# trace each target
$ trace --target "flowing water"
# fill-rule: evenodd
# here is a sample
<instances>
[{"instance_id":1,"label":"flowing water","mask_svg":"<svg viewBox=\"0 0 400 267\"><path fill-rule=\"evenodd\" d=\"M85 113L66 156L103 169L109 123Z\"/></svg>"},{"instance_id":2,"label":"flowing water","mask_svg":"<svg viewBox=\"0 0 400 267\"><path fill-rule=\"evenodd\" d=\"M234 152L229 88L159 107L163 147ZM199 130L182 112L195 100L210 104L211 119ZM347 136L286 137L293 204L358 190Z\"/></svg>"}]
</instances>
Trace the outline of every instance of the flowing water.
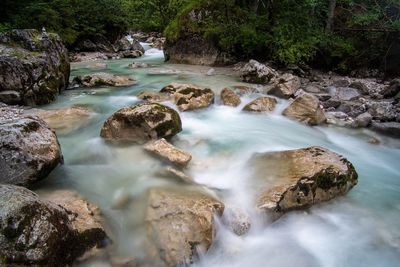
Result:
<instances>
[{"instance_id":1,"label":"flowing water","mask_svg":"<svg viewBox=\"0 0 400 267\"><path fill-rule=\"evenodd\" d=\"M249 233L240 237L235 235L218 220L215 242L207 253L201 254L196 266L249 266L343 267L368 266L391 267L400 266L400 142L365 130L351 130L333 127L309 127L290 120L279 114L288 102L280 99L276 111L272 114L250 114L241 112L242 105L236 108L221 106L217 97L216 104L204 110L181 113L183 131L173 139L175 145L191 153L193 158L188 172L197 182L220 190L207 190L230 207L238 207L249 215L252 226ZM150 48L142 58L133 61L152 64L150 68L140 69L130 69L126 67L133 60L129 59L107 61L107 72L132 76L140 82L136 85L124 88L79 89L65 91L56 102L44 108L49 109L82 105L92 108L96 113L90 124L84 128L59 137L66 163L58 168L40 185L40 190L73 189L101 207L113 240L115 253L124 256L132 256L142 260L145 253L143 245L146 237L144 228L145 202L146 191L151 187L172 186L184 189L190 186L161 177L156 173L164 166L159 161L145 154L140 146L114 146L106 144L99 136L101 125L117 109L140 102L135 95L144 90L157 91L170 82L193 83L211 88L218 94L223 87L242 84L230 69L216 68L215 76L207 76L208 67L166 64L161 51ZM252 189L258 185L249 179L249 169L245 163L253 153L306 147L313 145L323 146L343 155L353 163L359 174L359 184L346 196L301 212L292 212L271 225L266 225L262 217L254 211ZM72 76L95 72L87 67L88 63L73 63ZM372 145L367 142L372 136L382 140L380 145ZM241 102L246 103L259 95L255 94L243 97ZM108 266L97 263L89 263L84 266Z\"/></svg>"}]
</instances>

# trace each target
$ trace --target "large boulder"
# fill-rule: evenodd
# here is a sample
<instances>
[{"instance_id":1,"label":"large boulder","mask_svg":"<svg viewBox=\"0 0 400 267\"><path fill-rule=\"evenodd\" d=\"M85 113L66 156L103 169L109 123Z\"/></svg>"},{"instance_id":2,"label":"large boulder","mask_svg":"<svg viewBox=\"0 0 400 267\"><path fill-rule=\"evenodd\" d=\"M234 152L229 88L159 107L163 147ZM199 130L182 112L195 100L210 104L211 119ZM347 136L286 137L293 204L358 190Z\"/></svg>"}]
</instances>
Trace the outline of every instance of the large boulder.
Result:
<instances>
[{"instance_id":1,"label":"large boulder","mask_svg":"<svg viewBox=\"0 0 400 267\"><path fill-rule=\"evenodd\" d=\"M8 104L37 105L46 104L55 100L60 91L65 89L68 85L70 72L70 65L67 50L58 35L52 33L48 34L42 34L35 30L14 30L0 34L0 101Z\"/></svg>"},{"instance_id":2,"label":"large boulder","mask_svg":"<svg viewBox=\"0 0 400 267\"><path fill-rule=\"evenodd\" d=\"M139 51L143 54L145 51L143 47L140 43L140 42L135 39L132 39L130 40L125 36L117 40L117 41L114 45L116 51Z\"/></svg>"},{"instance_id":3,"label":"large boulder","mask_svg":"<svg viewBox=\"0 0 400 267\"><path fill-rule=\"evenodd\" d=\"M159 91L162 93L166 93L172 95L175 103L180 111L185 111L198 109L205 108L211 105L214 101L214 94L212 90L208 88L202 88L198 86L190 84L171 83Z\"/></svg>"},{"instance_id":4,"label":"large boulder","mask_svg":"<svg viewBox=\"0 0 400 267\"><path fill-rule=\"evenodd\" d=\"M57 137L44 121L35 116L25 114L23 110L18 108L6 106L0 106L0 183L3 183L28 186L46 177L62 160L62 156L61 149L58 142Z\"/></svg>"},{"instance_id":5,"label":"large boulder","mask_svg":"<svg viewBox=\"0 0 400 267\"><path fill-rule=\"evenodd\" d=\"M147 227L147 232L156 252L153 258L155 262L155 266L179 266L192 263L196 255L197 249L206 252L213 242L215 229L214 216L221 216L225 206L220 202L202 193L184 190L180 191L169 189L152 189L149 193L149 197L146 217Z\"/></svg>"},{"instance_id":6,"label":"large boulder","mask_svg":"<svg viewBox=\"0 0 400 267\"><path fill-rule=\"evenodd\" d=\"M356 185L358 176L352 164L345 158L327 149L319 147L309 147L309 148L257 154L251 158L250 162L253 169L253 175L257 182L257 207L276 217L288 211L307 208L315 204L335 198L348 192L352 187Z\"/></svg>"},{"instance_id":7,"label":"large boulder","mask_svg":"<svg viewBox=\"0 0 400 267\"><path fill-rule=\"evenodd\" d=\"M326 117L318 99L313 95L305 93L296 98L283 112L283 115L308 124L311 125L318 125L323 123L326 121Z\"/></svg>"},{"instance_id":8,"label":"large boulder","mask_svg":"<svg viewBox=\"0 0 400 267\"><path fill-rule=\"evenodd\" d=\"M77 76L72 80L73 87L93 87L106 86L121 87L134 85L138 82L132 78L128 76L121 76L108 73L100 72L99 73L95 73L83 76Z\"/></svg>"},{"instance_id":9,"label":"large boulder","mask_svg":"<svg viewBox=\"0 0 400 267\"><path fill-rule=\"evenodd\" d=\"M239 106L241 102L240 96L238 95L232 90L228 88L224 88L221 92L221 98L223 105L235 107Z\"/></svg>"},{"instance_id":10,"label":"large boulder","mask_svg":"<svg viewBox=\"0 0 400 267\"><path fill-rule=\"evenodd\" d=\"M176 147L169 143L163 138L162 139L154 141L147 143L144 147L145 150L154 154L167 161L182 167L186 167L192 158L192 156L188 153Z\"/></svg>"},{"instance_id":11,"label":"large boulder","mask_svg":"<svg viewBox=\"0 0 400 267\"><path fill-rule=\"evenodd\" d=\"M255 60L250 60L248 63L243 66L240 70L240 74L241 78L244 82L261 84L265 84L269 82L278 76L278 73L273 69L263 64L262 64Z\"/></svg>"},{"instance_id":12,"label":"large boulder","mask_svg":"<svg viewBox=\"0 0 400 267\"><path fill-rule=\"evenodd\" d=\"M74 47L75 51L90 52L103 52L112 53L116 50L112 43L104 36L100 34L97 34L84 39L81 39L76 42L75 41Z\"/></svg>"},{"instance_id":13,"label":"large boulder","mask_svg":"<svg viewBox=\"0 0 400 267\"><path fill-rule=\"evenodd\" d=\"M277 102L277 101L275 98L271 97L260 97L256 99L247 104L243 109L244 111L257 112L271 112L275 109Z\"/></svg>"},{"instance_id":14,"label":"large boulder","mask_svg":"<svg viewBox=\"0 0 400 267\"><path fill-rule=\"evenodd\" d=\"M171 138L182 130L182 124L178 112L173 109L163 105L155 103L142 103L129 107L123 108L116 112L109 118L107 119L102 128L100 135L107 140L122 141L127 141L139 143L144 143L150 140L156 140L162 138Z\"/></svg>"},{"instance_id":15,"label":"large boulder","mask_svg":"<svg viewBox=\"0 0 400 267\"><path fill-rule=\"evenodd\" d=\"M41 199L34 193L24 188L16 186L0 184L0 265L27 266L27 265L42 266L66 266L71 264L75 259L93 246L101 246L106 236L104 231L100 229L98 225L92 226L87 217L80 217L82 213L76 213L75 209L69 210L72 205L61 206ZM76 221L82 221L79 223L72 223L71 220Z\"/></svg>"},{"instance_id":16,"label":"large boulder","mask_svg":"<svg viewBox=\"0 0 400 267\"><path fill-rule=\"evenodd\" d=\"M300 78L291 74L286 73L278 78L275 85L272 88L268 93L279 97L287 99L294 95L298 90L301 86L301 83Z\"/></svg>"},{"instance_id":17,"label":"large boulder","mask_svg":"<svg viewBox=\"0 0 400 267\"><path fill-rule=\"evenodd\" d=\"M37 116L46 122L50 128L54 130L57 134L61 134L63 135L68 134L76 130L84 127L89 124L91 120L96 114L92 109L82 106L74 106L70 107L50 110L37 109L27 110Z\"/></svg>"}]
</instances>

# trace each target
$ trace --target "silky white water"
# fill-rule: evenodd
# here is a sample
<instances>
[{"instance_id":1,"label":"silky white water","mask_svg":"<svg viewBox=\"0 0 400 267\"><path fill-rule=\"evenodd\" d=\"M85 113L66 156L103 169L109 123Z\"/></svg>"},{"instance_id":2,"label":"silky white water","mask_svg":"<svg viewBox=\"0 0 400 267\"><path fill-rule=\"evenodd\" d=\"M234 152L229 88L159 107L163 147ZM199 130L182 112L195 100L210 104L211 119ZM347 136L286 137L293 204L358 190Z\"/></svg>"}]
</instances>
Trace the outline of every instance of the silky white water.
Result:
<instances>
[{"instance_id":1,"label":"silky white water","mask_svg":"<svg viewBox=\"0 0 400 267\"><path fill-rule=\"evenodd\" d=\"M243 105L260 95L254 94L242 98L242 105L237 108L220 106L218 96L214 105L204 110L180 113L184 130L172 140L175 145L191 153L193 157L188 173L199 183L207 186L209 193L218 198L228 207L240 208L249 216L252 224L249 234L239 237L232 233L222 222L218 220L215 242L206 254L201 254L196 266L228 266L315 267L347 267L368 266L391 267L400 266L400 142L366 130L354 130L332 127L309 127L279 115L287 102L279 99L277 110L272 114L252 114L241 112ZM114 146L105 143L99 136L102 123L117 109L140 102L136 95L143 90L159 90L170 82L193 83L213 89L217 96L224 87L242 84L229 68L217 68L214 76L206 76L209 67L165 64L161 50L149 49L143 58L106 61L108 72L123 75L131 75L140 82L136 85L124 88L79 89L64 91L55 103L44 107L50 109L83 104L97 112L90 124L84 128L59 137L65 162L37 187L41 190L74 189L101 208L113 240L114 254L144 259L146 190L156 186L172 186L184 189L190 186L158 176L157 172L164 166L161 162L145 153L139 145ZM353 163L359 175L359 183L350 193L333 201L316 206L307 211L295 212L286 215L273 224L268 224L254 209L252 189L257 188L257 182L249 179L250 170L246 163L253 153L306 147L315 145L323 146L343 155ZM90 63L73 63L72 76L95 72L87 67ZM133 61L150 63L151 67L142 69L130 69L126 66ZM373 136L382 141L379 145L368 144L368 140ZM88 263L83 266L108 266L103 263ZM173 103L165 103L173 107Z\"/></svg>"}]
</instances>

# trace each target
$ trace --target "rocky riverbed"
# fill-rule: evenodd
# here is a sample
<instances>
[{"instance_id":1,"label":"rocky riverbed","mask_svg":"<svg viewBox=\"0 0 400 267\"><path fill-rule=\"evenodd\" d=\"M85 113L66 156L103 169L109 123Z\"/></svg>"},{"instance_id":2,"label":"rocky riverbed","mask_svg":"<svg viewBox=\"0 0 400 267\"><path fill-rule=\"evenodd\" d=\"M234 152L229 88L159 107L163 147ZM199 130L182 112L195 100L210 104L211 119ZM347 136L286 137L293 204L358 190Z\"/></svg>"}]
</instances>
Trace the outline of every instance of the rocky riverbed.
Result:
<instances>
[{"instance_id":1,"label":"rocky riverbed","mask_svg":"<svg viewBox=\"0 0 400 267\"><path fill-rule=\"evenodd\" d=\"M399 229L393 222L399 219L398 178L400 174L397 161L400 155L400 144L395 130L378 130L377 126L395 129L398 122L398 85L396 80L386 84L374 79L359 79L296 69L282 71L254 61L227 68L166 64L161 50L148 49L142 58L99 61L95 63L82 62L73 64L71 79L76 85L61 93L53 104L34 108L0 105L0 166L7 171L1 173L0 232L1 259L6 263L12 263L62 266L74 262L78 267L104 263L108 266L176 266L182 264L193 264L197 266L243 266L247 265L314 266L355 266L363 259L373 266L391 266L398 261ZM292 253L281 253L289 248Z\"/></svg>"}]
</instances>

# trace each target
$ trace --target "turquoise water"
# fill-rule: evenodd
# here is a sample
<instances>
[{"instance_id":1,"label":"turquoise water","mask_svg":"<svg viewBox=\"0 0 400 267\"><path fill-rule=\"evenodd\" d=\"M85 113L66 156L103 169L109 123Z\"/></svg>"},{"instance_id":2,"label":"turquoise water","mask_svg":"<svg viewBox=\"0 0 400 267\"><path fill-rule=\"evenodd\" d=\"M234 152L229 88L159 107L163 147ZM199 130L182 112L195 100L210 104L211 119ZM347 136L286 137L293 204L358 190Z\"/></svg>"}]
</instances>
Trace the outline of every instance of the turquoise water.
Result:
<instances>
[{"instance_id":1,"label":"turquoise water","mask_svg":"<svg viewBox=\"0 0 400 267\"><path fill-rule=\"evenodd\" d=\"M279 112L288 104L285 100L279 100L277 111L270 115L241 113L244 104L258 96L254 94L242 98L243 104L237 108L221 106L217 97L215 106L200 111L180 113L184 130L172 140L175 145L191 153L194 157L187 172L198 182L219 190L208 190L229 207L238 207L250 217L252 225L250 232L241 238L233 234L219 221L215 243L206 254L202 254L195 266L252 266L341 267L368 266L391 267L400 266L400 142L366 130L354 130L332 127L309 127L282 117ZM40 190L52 190L56 188L67 188L76 190L89 200L100 206L114 242L113 248L116 254L145 260L145 238L144 220L147 189L156 186L175 186L183 189L190 187L158 176L156 172L163 168L162 163L143 152L141 146L114 146L104 143L99 136L102 124L112 113L123 107L139 102L135 95L144 90L159 90L170 82L193 83L211 88L218 94L224 87L242 84L229 68L216 68L216 76L207 76L208 67L166 64L160 51L148 50L145 56L133 61L150 63L152 67L144 69L130 69L126 66L134 60L128 59L107 61L107 72L118 74L130 75L140 82L136 85L124 88L104 88L65 91L54 103L44 108L68 107L77 104L91 107L97 114L87 127L59 137L66 163L58 168L40 186ZM305 147L317 144L340 153L352 161L359 174L359 184L346 196L301 212L292 212L271 225L265 225L263 218L253 209L254 189L258 186L249 177L249 169L245 163L253 153ZM87 68L91 63L73 63L72 76L101 71ZM372 145L367 142L373 136L382 141L380 145ZM93 262L84 266L99 266Z\"/></svg>"}]
</instances>

